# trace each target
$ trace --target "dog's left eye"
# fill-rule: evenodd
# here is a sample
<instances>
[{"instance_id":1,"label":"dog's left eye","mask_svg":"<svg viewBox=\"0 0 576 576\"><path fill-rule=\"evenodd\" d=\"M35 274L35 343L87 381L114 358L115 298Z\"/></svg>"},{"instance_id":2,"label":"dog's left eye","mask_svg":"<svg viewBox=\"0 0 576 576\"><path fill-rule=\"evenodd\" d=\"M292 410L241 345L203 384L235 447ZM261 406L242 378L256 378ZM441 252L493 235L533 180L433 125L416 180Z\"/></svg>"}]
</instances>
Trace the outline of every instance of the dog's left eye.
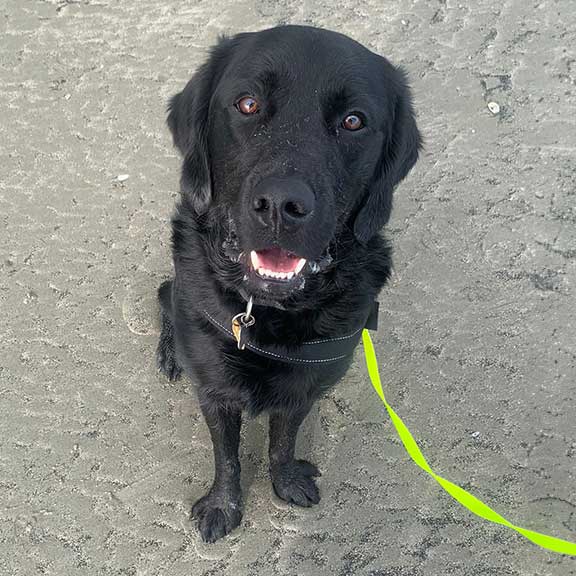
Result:
<instances>
[{"instance_id":1,"label":"dog's left eye","mask_svg":"<svg viewBox=\"0 0 576 576\"><path fill-rule=\"evenodd\" d=\"M251 115L257 113L260 109L260 105L258 101L254 98L250 96L246 96L236 101L236 107L242 114L247 115Z\"/></svg>"},{"instance_id":2,"label":"dog's left eye","mask_svg":"<svg viewBox=\"0 0 576 576\"><path fill-rule=\"evenodd\" d=\"M345 117L342 123L343 127L347 130L352 131L356 131L362 129L364 126L364 122L361 116L358 114L353 113Z\"/></svg>"}]
</instances>

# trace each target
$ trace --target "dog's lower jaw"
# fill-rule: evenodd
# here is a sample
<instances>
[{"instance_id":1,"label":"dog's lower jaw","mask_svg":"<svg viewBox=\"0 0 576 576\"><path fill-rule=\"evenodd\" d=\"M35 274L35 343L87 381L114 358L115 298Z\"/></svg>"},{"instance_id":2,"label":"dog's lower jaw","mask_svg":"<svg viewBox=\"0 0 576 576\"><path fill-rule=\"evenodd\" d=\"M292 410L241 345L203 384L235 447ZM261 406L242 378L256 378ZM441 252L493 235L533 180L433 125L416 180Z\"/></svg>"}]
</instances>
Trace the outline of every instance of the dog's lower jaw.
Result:
<instances>
[{"instance_id":1,"label":"dog's lower jaw","mask_svg":"<svg viewBox=\"0 0 576 576\"><path fill-rule=\"evenodd\" d=\"M250 259L240 252L235 256L230 257L230 252L227 254L229 258L243 266L245 270L242 282L237 290L246 302L252 297L255 305L271 307L282 310L288 310L298 299L298 294L302 293L310 281L311 277L327 271L333 263L330 246L325 249L320 257L314 260L307 261L302 270L293 278L289 282L283 291L279 292L272 287L273 280L260 277L250 266Z\"/></svg>"}]
</instances>

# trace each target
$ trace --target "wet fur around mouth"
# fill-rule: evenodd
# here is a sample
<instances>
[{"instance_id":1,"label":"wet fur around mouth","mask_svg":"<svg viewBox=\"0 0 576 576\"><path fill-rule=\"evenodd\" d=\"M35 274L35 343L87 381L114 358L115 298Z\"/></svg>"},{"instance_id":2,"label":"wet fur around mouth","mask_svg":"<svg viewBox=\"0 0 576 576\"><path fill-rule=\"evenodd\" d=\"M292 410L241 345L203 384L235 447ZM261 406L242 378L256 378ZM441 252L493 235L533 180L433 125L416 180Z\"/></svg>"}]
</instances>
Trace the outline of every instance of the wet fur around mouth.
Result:
<instances>
[{"instance_id":1,"label":"wet fur around mouth","mask_svg":"<svg viewBox=\"0 0 576 576\"><path fill-rule=\"evenodd\" d=\"M213 310L230 320L246 308L246 295L253 295L255 324L250 330L250 339L264 347L278 343L293 349L310 340L337 338L358 328L391 273L391 247L379 232L390 216L393 190L416 162L421 144L404 73L344 35L308 27L288 26L222 39L185 88L171 100L168 122L175 144L182 154L181 195L172 222L173 278L160 286L161 335L157 353L158 368L171 380L187 374L195 385L200 407L212 437L216 471L212 488L191 510L204 541L216 541L241 524L243 509L238 451L243 414L269 413L269 454L272 485L279 497L298 506L312 506L321 499L316 480L319 472L315 465L295 457L297 431L315 401L345 375L352 357L324 364L290 365L256 355L248 349L241 351L208 321L202 311ZM323 213L322 219L293 233L256 227L248 217L250 184L275 171L286 177L308 178L306 186L315 192L315 213ZM295 254L305 254L308 261L297 282L281 282L268 286L250 272L248 253L276 246ZM338 118L348 103L362 102L371 115L370 128L363 134L343 133ZM259 118L236 117L232 97L248 85L268 99ZM334 53L355 67L333 67ZM302 102L302 110L289 107L288 102ZM309 57L306 47L314 46L314 59ZM286 146L286 142L302 142L302 146ZM255 56L244 66L247 54ZM282 100L291 90L293 98ZM318 234L319 221L325 228Z\"/></svg>"}]
</instances>

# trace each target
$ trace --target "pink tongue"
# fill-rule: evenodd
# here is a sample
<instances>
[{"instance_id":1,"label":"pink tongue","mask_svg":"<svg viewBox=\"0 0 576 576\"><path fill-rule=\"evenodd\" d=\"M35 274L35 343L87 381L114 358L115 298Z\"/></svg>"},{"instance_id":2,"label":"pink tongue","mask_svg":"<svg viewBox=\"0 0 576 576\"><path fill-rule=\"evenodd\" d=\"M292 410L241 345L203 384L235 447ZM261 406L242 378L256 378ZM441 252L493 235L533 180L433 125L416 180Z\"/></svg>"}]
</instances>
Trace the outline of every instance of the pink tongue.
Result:
<instances>
[{"instance_id":1,"label":"pink tongue","mask_svg":"<svg viewBox=\"0 0 576 576\"><path fill-rule=\"evenodd\" d=\"M291 255L287 252L279 248L274 248L257 252L260 264L264 268L271 271L285 273L294 271L299 261L298 257Z\"/></svg>"}]
</instances>

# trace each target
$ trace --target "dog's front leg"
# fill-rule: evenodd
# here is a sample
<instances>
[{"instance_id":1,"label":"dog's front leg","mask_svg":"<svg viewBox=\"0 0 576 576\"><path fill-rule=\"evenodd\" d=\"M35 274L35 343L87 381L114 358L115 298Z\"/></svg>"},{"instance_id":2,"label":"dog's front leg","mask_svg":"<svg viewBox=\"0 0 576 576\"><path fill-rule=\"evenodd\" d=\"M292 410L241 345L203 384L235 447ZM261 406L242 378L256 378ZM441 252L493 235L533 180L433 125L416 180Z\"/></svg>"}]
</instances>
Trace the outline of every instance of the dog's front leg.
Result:
<instances>
[{"instance_id":1,"label":"dog's front leg","mask_svg":"<svg viewBox=\"0 0 576 576\"><path fill-rule=\"evenodd\" d=\"M321 475L316 466L304 460L298 460L294 458L296 438L300 426L310 409L310 405L299 410L287 412L281 411L270 413L270 443L269 448L270 470L273 486L277 495L282 499L300 506L308 507L318 503L321 499L314 477Z\"/></svg>"},{"instance_id":2,"label":"dog's front leg","mask_svg":"<svg viewBox=\"0 0 576 576\"><path fill-rule=\"evenodd\" d=\"M242 497L240 483L240 465L238 454L241 424L241 414L239 410L223 408L210 401L206 402L200 398L201 407L212 438L215 466L215 475L212 487L208 493L194 504L191 514L198 520L198 527L203 539L208 542L213 542L229 533L240 524L242 517Z\"/></svg>"}]
</instances>

